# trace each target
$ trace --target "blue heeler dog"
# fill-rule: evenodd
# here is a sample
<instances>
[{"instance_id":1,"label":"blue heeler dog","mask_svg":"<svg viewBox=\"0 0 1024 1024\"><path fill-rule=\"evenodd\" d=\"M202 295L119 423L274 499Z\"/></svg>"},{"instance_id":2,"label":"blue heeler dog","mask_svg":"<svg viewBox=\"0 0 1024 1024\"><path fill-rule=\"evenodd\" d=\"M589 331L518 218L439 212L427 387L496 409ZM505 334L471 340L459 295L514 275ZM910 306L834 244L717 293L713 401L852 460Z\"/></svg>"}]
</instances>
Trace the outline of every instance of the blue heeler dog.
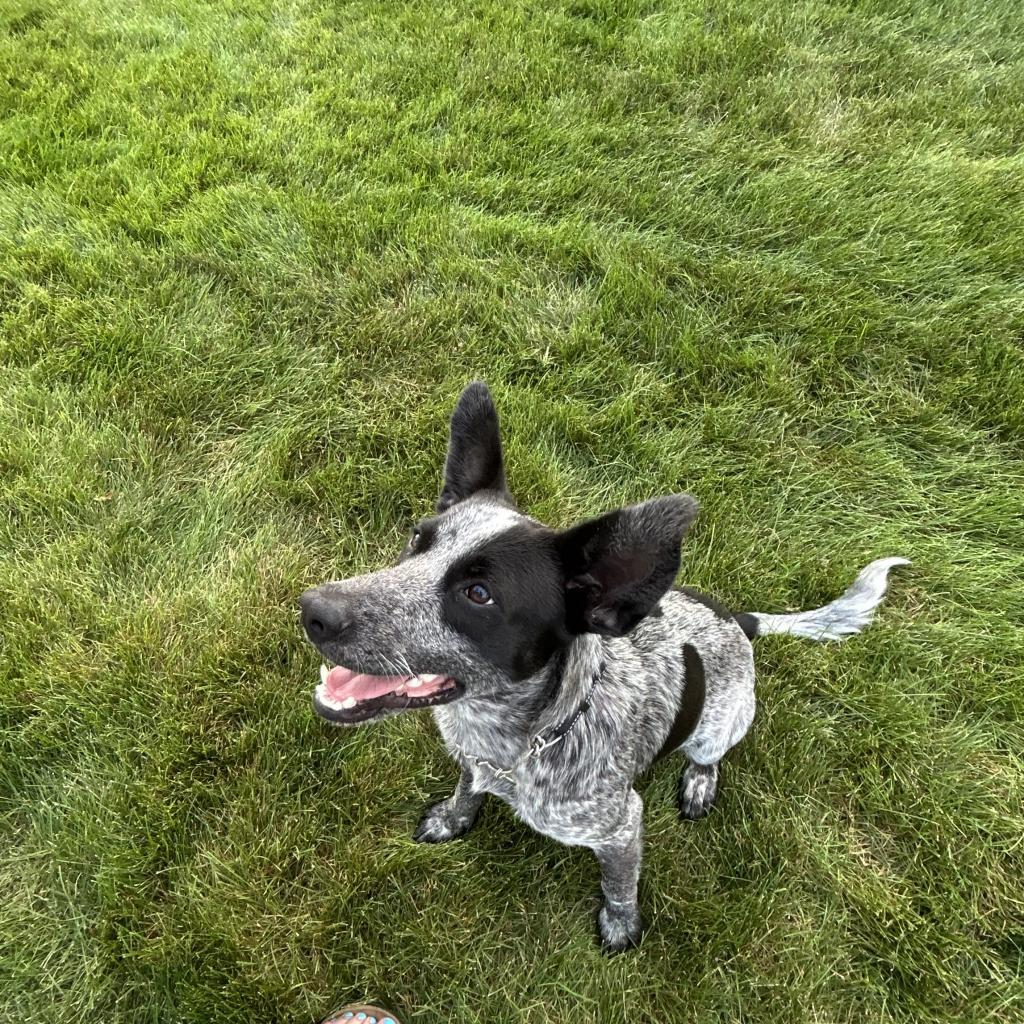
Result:
<instances>
[{"instance_id":1,"label":"blue heeler dog","mask_svg":"<svg viewBox=\"0 0 1024 1024\"><path fill-rule=\"evenodd\" d=\"M485 793L499 796L529 826L563 843L590 847L599 861L604 901L597 920L603 945L613 952L637 943L642 926L636 895L642 855L642 802L632 783L661 754L679 750L685 758L677 792L681 814L691 820L707 815L717 795L720 758L746 734L755 713L753 637L782 632L822 641L857 632L868 623L886 588L888 570L906 559L888 557L869 564L840 598L821 608L796 614L730 613L714 601L687 588L673 589L684 535L698 508L688 495L657 497L558 532L519 512L506 486L497 412L486 386L474 382L465 389L454 411L438 513L415 526L397 565L361 577L326 583L300 597L305 633L333 668L323 665L313 704L322 718L339 725L360 725L403 711L430 707L447 748L462 770L453 796L427 809L414 835L419 842L446 842L470 830Z\"/></svg>"}]
</instances>

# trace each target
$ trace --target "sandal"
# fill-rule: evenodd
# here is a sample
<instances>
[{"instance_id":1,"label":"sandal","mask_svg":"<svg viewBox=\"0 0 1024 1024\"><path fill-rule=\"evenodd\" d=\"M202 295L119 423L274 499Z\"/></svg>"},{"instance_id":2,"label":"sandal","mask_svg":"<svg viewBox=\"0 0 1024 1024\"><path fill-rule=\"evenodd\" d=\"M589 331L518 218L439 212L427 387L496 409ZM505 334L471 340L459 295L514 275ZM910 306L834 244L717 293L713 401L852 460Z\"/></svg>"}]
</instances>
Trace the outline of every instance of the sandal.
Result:
<instances>
[{"instance_id":1,"label":"sandal","mask_svg":"<svg viewBox=\"0 0 1024 1024\"><path fill-rule=\"evenodd\" d=\"M401 1024L397 1017L391 1012L369 1004L349 1004L335 1011L321 1022L321 1024Z\"/></svg>"}]
</instances>

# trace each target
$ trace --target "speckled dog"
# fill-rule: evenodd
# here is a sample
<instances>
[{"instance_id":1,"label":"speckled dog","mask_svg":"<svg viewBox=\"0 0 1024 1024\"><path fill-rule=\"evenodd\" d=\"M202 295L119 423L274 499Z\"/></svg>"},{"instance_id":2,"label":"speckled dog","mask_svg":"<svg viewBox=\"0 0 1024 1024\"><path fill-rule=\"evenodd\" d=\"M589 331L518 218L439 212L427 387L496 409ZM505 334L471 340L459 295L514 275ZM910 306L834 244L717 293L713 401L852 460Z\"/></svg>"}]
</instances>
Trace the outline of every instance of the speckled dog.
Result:
<instances>
[{"instance_id":1,"label":"speckled dog","mask_svg":"<svg viewBox=\"0 0 1024 1024\"><path fill-rule=\"evenodd\" d=\"M636 944L642 925L636 898L642 851L642 802L632 783L658 755L678 750L686 757L679 784L679 810L689 820L707 815L716 797L720 758L746 734L755 714L753 637L782 632L824 641L859 631L868 621L886 589L888 569L906 560L892 557L871 563L840 598L818 610L788 615L730 613L694 590L671 589L680 564L680 544L698 506L689 495L658 497L557 532L519 512L506 486L497 414L486 386L477 382L466 387L454 412L438 513L416 525L396 566L309 590L301 596L302 622L308 638L334 667L323 666L313 703L320 716L338 725L360 725L404 710L430 707L448 749L462 770L453 796L427 810L414 835L422 842L446 842L470 830L485 793L501 797L529 826L563 843L590 847L600 862L604 900L598 919L601 940L610 951Z\"/></svg>"}]
</instances>

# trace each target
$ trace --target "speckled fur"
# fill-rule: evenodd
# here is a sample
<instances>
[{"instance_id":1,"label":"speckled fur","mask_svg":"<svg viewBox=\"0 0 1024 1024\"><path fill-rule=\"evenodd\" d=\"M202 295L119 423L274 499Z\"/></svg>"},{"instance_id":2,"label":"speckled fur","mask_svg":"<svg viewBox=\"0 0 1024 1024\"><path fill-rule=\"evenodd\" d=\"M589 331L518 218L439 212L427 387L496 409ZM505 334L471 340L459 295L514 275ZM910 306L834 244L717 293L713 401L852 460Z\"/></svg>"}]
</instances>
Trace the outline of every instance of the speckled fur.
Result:
<instances>
[{"instance_id":1,"label":"speckled fur","mask_svg":"<svg viewBox=\"0 0 1024 1024\"><path fill-rule=\"evenodd\" d=\"M446 829L439 817L453 815L461 824L448 838L463 833L479 805L479 794L491 793L506 802L526 824L561 843L591 847L601 864L605 904L599 916L599 928L605 948L616 951L637 943L641 931L636 891L642 855L642 800L633 787L634 779L650 765L666 738L680 706L684 685L683 642L694 645L705 666L705 702L697 727L679 749L691 762L713 766L749 729L755 710L753 649L736 622L723 620L701 603L674 591L662 598L659 615L648 616L630 635L620 638L583 634L572 642L558 695L535 716L512 714L505 700L483 697L460 700L432 711L446 745L463 771L455 798L428 812L425 820L434 842ZM586 696L592 676L602 662L605 666L591 707L562 742L534 758L522 758L532 738L570 717ZM520 701L524 692L544 693L552 667L517 688ZM516 785L470 761L466 756L513 769ZM707 793L708 809L715 794Z\"/></svg>"},{"instance_id":2,"label":"speckled fur","mask_svg":"<svg viewBox=\"0 0 1024 1024\"><path fill-rule=\"evenodd\" d=\"M458 474L473 479L473 450L456 449L457 408L440 517L429 549L390 568L361 577L325 584L314 593L358 609L358 623L338 643L318 642L326 657L372 674L431 672L447 674L465 684L462 697L432 709L440 734L462 773L452 797L428 809L415 833L420 842L444 842L469 831L486 793L505 801L523 822L561 843L590 847L600 862L604 900L597 922L606 949L620 951L637 942L642 928L636 893L642 857L642 800L632 785L664 746L685 693L684 645L693 646L703 668L703 703L694 728L677 749L686 757L678 793L683 817L698 818L709 812L717 794L720 760L748 731L755 715L753 646L746 632L730 614L686 594L667 589L637 626L619 637L584 631L571 636L540 670L523 680L498 669L483 648L447 623L441 609L441 582L451 567L489 541L532 520L516 511L505 493L496 419L487 391L484 412L494 419L484 474L498 481L500 491L468 488ZM806 620L820 633L822 622L850 619L842 599L803 618L760 616L760 631L800 632ZM850 589L857 602L857 629L866 623L884 591L888 564L875 563L857 579L870 581L871 594L865 599L865 584ZM586 700L595 676L600 676L589 707L562 740L535 757L527 754L533 739L572 717ZM659 505L634 506L641 533Z\"/></svg>"}]
</instances>

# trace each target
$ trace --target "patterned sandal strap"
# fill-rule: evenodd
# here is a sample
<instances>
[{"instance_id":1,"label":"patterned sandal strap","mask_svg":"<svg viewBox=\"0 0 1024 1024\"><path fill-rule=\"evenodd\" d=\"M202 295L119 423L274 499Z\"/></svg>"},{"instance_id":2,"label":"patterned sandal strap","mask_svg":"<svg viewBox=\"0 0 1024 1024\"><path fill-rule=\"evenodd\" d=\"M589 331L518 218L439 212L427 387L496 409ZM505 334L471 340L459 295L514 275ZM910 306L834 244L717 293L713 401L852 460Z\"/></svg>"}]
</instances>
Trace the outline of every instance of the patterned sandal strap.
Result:
<instances>
[{"instance_id":1,"label":"patterned sandal strap","mask_svg":"<svg viewBox=\"0 0 1024 1024\"><path fill-rule=\"evenodd\" d=\"M322 1024L401 1024L397 1017L391 1012L370 1004L351 1004L341 1007L323 1020Z\"/></svg>"}]
</instances>

